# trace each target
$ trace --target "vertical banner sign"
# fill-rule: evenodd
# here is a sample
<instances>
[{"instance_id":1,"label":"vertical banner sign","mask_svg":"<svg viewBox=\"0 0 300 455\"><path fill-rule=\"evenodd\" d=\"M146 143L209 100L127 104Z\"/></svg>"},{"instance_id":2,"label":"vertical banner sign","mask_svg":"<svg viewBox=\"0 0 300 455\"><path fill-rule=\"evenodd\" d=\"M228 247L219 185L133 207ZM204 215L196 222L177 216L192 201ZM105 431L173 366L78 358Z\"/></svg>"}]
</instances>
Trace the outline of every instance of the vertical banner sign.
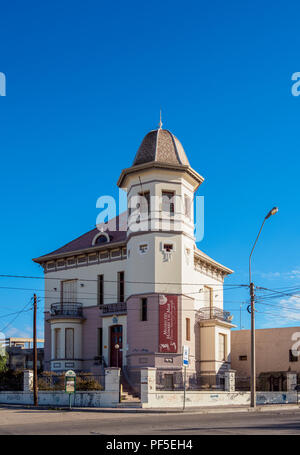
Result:
<instances>
[{"instance_id":1,"label":"vertical banner sign","mask_svg":"<svg viewBox=\"0 0 300 455\"><path fill-rule=\"evenodd\" d=\"M189 347L187 346L183 346L183 366L189 366Z\"/></svg>"},{"instance_id":2,"label":"vertical banner sign","mask_svg":"<svg viewBox=\"0 0 300 455\"><path fill-rule=\"evenodd\" d=\"M174 295L160 295L159 300L159 352L176 353L178 349L177 335L178 331L178 296Z\"/></svg>"}]
</instances>

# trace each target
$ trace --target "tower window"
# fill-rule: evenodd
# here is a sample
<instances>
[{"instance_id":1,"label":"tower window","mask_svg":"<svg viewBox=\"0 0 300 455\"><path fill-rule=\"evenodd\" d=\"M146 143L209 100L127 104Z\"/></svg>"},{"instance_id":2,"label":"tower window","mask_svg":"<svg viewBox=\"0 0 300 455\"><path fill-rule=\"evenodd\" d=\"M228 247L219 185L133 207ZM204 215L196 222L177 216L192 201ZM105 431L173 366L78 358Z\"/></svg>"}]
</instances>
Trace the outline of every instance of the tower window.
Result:
<instances>
[{"instance_id":1,"label":"tower window","mask_svg":"<svg viewBox=\"0 0 300 455\"><path fill-rule=\"evenodd\" d=\"M170 215L174 215L174 192L163 191L162 194L162 211L165 212L169 212Z\"/></svg>"},{"instance_id":2,"label":"tower window","mask_svg":"<svg viewBox=\"0 0 300 455\"><path fill-rule=\"evenodd\" d=\"M139 250L141 254L144 254L148 252L148 244L142 244L139 246Z\"/></svg>"},{"instance_id":3,"label":"tower window","mask_svg":"<svg viewBox=\"0 0 300 455\"><path fill-rule=\"evenodd\" d=\"M139 197L140 203L140 212L144 214L148 214L149 216L150 210L150 193L148 190L147 192L143 192L139 193L140 199Z\"/></svg>"},{"instance_id":4,"label":"tower window","mask_svg":"<svg viewBox=\"0 0 300 455\"><path fill-rule=\"evenodd\" d=\"M191 219L191 200L186 194L184 197L184 201L185 215L188 219Z\"/></svg>"}]
</instances>

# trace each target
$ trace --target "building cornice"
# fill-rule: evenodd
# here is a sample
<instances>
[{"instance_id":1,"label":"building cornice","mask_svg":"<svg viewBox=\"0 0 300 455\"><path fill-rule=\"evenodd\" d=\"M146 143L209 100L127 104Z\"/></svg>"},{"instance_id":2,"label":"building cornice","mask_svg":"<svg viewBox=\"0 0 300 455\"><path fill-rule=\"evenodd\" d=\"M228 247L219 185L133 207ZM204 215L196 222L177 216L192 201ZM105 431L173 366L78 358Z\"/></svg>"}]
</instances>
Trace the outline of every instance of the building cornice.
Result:
<instances>
[{"instance_id":1,"label":"building cornice","mask_svg":"<svg viewBox=\"0 0 300 455\"><path fill-rule=\"evenodd\" d=\"M190 175L197 183L195 190L195 192L205 179L188 165L179 165L153 161L148 163L132 166L133 167L123 169L117 183L118 187L123 187L124 181L128 175L140 172L144 170L160 169L164 169L177 172L186 173Z\"/></svg>"},{"instance_id":2,"label":"building cornice","mask_svg":"<svg viewBox=\"0 0 300 455\"><path fill-rule=\"evenodd\" d=\"M228 275L234 273L234 271L224 266L208 256L200 250L196 248L194 251L194 259L195 263L199 262L200 263L207 264L216 269L219 270L225 274L223 275Z\"/></svg>"}]
</instances>

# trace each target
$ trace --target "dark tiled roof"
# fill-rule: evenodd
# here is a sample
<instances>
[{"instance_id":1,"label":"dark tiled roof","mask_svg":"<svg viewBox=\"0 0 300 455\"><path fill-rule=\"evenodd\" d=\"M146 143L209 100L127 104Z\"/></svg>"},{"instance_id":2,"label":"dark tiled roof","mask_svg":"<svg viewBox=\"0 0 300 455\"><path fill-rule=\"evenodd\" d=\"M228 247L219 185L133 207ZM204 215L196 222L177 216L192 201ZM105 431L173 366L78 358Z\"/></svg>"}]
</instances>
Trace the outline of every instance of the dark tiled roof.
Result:
<instances>
[{"instance_id":1,"label":"dark tiled roof","mask_svg":"<svg viewBox=\"0 0 300 455\"><path fill-rule=\"evenodd\" d=\"M189 165L189 162L182 146L180 142L170 131L162 129L158 129L149 132L144 138L139 148L134 160L133 166L155 161L158 162L178 165Z\"/></svg>"},{"instance_id":2,"label":"dark tiled roof","mask_svg":"<svg viewBox=\"0 0 300 455\"><path fill-rule=\"evenodd\" d=\"M95 228L75 239L63 246L49 253L33 260L37 262L41 262L45 258L53 255L54 256L60 255L64 253L70 253L83 250L88 249L93 247L93 240L95 236L101 232L98 228ZM114 243L126 241L126 213L122 213L122 214L111 220L105 225L103 223L104 231L110 236L110 242L106 245L110 245Z\"/></svg>"}]
</instances>

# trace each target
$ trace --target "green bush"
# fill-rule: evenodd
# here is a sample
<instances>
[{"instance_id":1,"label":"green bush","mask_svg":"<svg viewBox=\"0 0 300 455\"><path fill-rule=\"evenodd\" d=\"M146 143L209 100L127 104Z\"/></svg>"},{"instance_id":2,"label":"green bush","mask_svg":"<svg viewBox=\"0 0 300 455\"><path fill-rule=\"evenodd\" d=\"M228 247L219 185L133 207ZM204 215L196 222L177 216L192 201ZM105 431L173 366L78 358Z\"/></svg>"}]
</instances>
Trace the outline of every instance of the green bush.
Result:
<instances>
[{"instance_id":1,"label":"green bush","mask_svg":"<svg viewBox=\"0 0 300 455\"><path fill-rule=\"evenodd\" d=\"M7 363L7 359L6 355L0 355L0 373L5 372L8 370Z\"/></svg>"},{"instance_id":2,"label":"green bush","mask_svg":"<svg viewBox=\"0 0 300 455\"><path fill-rule=\"evenodd\" d=\"M79 391L86 391L99 390L103 390L103 388L101 384L93 378L77 376L76 381L76 390Z\"/></svg>"}]
</instances>

